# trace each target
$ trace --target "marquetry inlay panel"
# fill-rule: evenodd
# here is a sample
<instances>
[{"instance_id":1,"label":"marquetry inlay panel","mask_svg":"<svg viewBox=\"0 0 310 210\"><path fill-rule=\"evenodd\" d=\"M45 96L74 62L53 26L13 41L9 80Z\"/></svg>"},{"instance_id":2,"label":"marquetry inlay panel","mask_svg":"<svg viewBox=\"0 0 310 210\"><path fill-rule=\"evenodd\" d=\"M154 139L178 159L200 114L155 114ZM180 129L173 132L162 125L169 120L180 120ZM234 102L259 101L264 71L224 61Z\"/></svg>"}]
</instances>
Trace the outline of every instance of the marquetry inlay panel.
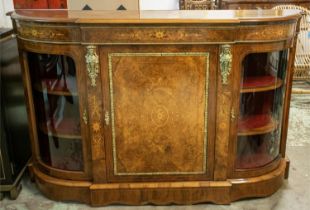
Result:
<instances>
[{"instance_id":1,"label":"marquetry inlay panel","mask_svg":"<svg viewBox=\"0 0 310 210\"><path fill-rule=\"evenodd\" d=\"M110 90L113 155L114 175L142 175L177 174L206 174L207 140L207 118L209 54L204 52L179 52L177 53L109 53L109 72Z\"/></svg>"},{"instance_id":2,"label":"marquetry inlay panel","mask_svg":"<svg viewBox=\"0 0 310 210\"><path fill-rule=\"evenodd\" d=\"M17 34L20 38L33 40L44 41L48 40L54 42L52 41L59 42L67 42L71 43L76 42L80 40L80 30L78 27L74 26L68 26L70 25L64 26L48 24L37 24L20 21L16 23L17 27Z\"/></svg>"}]
</instances>

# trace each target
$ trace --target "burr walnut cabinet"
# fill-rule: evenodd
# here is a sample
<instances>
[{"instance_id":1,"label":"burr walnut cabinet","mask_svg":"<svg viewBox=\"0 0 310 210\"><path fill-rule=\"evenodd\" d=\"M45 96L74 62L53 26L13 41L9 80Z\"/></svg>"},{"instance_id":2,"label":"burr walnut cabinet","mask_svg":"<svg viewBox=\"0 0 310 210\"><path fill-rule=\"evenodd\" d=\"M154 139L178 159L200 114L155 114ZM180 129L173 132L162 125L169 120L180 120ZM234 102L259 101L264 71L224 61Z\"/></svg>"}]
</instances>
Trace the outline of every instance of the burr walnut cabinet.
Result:
<instances>
[{"instance_id":1,"label":"burr walnut cabinet","mask_svg":"<svg viewBox=\"0 0 310 210\"><path fill-rule=\"evenodd\" d=\"M86 203L96 206L116 203L138 205L150 203L157 204L188 204L206 202L225 204L242 198L269 196L277 190L288 175L289 163L285 156L286 141L296 39L298 33L300 14L295 10L233 11L119 11L114 12L94 11L77 11L17 10L12 15L13 24L17 36L23 73L33 153L30 169L39 189L48 197L55 200L72 200Z\"/></svg>"}]
</instances>

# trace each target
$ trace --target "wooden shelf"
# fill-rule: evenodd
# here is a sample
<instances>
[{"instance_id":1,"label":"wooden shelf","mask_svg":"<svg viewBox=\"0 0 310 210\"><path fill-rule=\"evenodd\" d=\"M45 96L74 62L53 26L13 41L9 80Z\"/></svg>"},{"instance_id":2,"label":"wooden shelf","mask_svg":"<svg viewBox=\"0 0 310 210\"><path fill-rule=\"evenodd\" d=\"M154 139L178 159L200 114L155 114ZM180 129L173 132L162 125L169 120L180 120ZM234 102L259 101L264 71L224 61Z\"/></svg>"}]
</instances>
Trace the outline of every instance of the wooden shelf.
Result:
<instances>
[{"instance_id":1,"label":"wooden shelf","mask_svg":"<svg viewBox=\"0 0 310 210\"><path fill-rule=\"evenodd\" d=\"M262 167L272 162L274 159L272 156L266 153L258 153L254 154L251 154L243 156L238 158L236 162L236 168L239 169L251 169L255 168Z\"/></svg>"},{"instance_id":2,"label":"wooden shelf","mask_svg":"<svg viewBox=\"0 0 310 210\"><path fill-rule=\"evenodd\" d=\"M260 114L262 115L258 115L248 116L243 118L239 120L238 125L238 135L241 136L252 135L256 135L268 133L273 131L277 128L277 124L278 124L270 115L266 114Z\"/></svg>"},{"instance_id":3,"label":"wooden shelf","mask_svg":"<svg viewBox=\"0 0 310 210\"><path fill-rule=\"evenodd\" d=\"M59 80L55 79L45 79L40 82L42 83L35 83L34 85L34 89L40 92L45 92L45 91L49 94L53 95L70 96L75 96L79 95L77 93L76 79L73 77L67 77L65 81L63 78Z\"/></svg>"},{"instance_id":4,"label":"wooden shelf","mask_svg":"<svg viewBox=\"0 0 310 210\"><path fill-rule=\"evenodd\" d=\"M58 123L57 127L53 126L51 122L52 121L49 121L45 123L40 123L39 127L42 132L47 135L65 139L81 139L80 130L78 123L77 125L77 120L73 119L64 119Z\"/></svg>"},{"instance_id":5,"label":"wooden shelf","mask_svg":"<svg viewBox=\"0 0 310 210\"><path fill-rule=\"evenodd\" d=\"M263 76L259 77L248 77L244 79L243 84L241 91L241 93L258 92L273 90L279 88L283 83L284 82L280 79L276 77L272 76Z\"/></svg>"}]
</instances>

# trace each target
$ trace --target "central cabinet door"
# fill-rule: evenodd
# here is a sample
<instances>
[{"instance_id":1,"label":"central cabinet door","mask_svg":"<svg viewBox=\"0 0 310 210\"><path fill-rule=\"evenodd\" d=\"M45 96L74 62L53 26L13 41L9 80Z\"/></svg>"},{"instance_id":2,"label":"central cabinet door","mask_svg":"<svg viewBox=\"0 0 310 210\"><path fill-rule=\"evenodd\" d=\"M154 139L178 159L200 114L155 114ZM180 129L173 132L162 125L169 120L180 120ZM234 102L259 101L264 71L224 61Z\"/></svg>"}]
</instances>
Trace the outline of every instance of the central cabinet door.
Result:
<instances>
[{"instance_id":1,"label":"central cabinet door","mask_svg":"<svg viewBox=\"0 0 310 210\"><path fill-rule=\"evenodd\" d=\"M107 176L110 181L147 180L172 180L210 179L213 171L212 161L213 157L214 115L208 111L210 106L214 108L214 93L210 89L215 89L214 79L209 79L216 74L210 68L212 63L214 68L215 60L211 61L211 56L216 47L190 47L184 46L180 47L164 46L132 46L118 47L101 47L100 51L103 86L105 121L105 136L107 159Z\"/></svg>"}]
</instances>

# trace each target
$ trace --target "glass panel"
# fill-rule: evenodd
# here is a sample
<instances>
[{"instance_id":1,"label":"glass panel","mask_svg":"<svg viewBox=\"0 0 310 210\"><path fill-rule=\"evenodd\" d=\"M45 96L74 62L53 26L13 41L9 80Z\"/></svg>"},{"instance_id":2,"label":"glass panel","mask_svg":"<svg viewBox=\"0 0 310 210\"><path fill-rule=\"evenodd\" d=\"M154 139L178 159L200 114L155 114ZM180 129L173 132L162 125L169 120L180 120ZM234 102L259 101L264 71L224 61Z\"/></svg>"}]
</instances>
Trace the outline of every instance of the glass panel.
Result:
<instances>
[{"instance_id":1,"label":"glass panel","mask_svg":"<svg viewBox=\"0 0 310 210\"><path fill-rule=\"evenodd\" d=\"M41 159L47 164L53 167L66 170L82 170L83 166L81 138L78 93L77 95L76 72L74 61L70 57L59 55L40 54L34 53L28 53L28 61L33 91L34 106L35 108L38 137Z\"/></svg>"},{"instance_id":2,"label":"glass panel","mask_svg":"<svg viewBox=\"0 0 310 210\"><path fill-rule=\"evenodd\" d=\"M283 105L285 89L286 70L288 59L288 50L275 52L250 54L243 60L243 76L241 82L240 111L238 125L238 134L237 153L236 168L241 169L255 168L263 166L273 161L279 154L279 149L281 133L282 119Z\"/></svg>"}]
</instances>

